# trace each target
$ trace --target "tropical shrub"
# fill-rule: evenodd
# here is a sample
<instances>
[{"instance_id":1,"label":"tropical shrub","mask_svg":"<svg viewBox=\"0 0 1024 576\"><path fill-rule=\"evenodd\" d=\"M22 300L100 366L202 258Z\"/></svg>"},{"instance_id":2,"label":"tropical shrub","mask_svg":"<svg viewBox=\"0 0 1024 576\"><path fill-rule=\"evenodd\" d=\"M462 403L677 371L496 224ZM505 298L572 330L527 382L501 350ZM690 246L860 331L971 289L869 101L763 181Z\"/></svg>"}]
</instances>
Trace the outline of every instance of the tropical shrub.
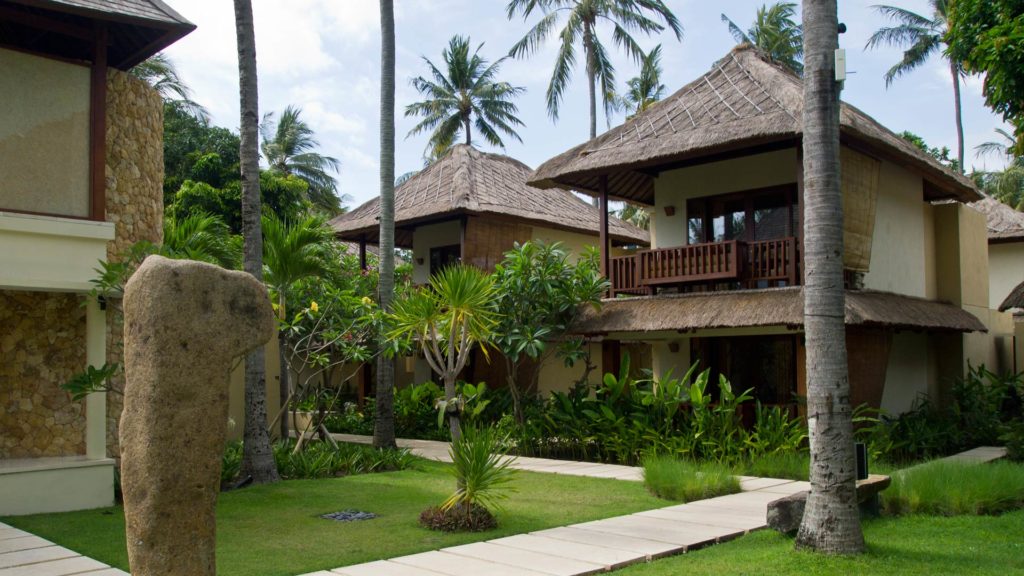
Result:
<instances>
[{"instance_id":1,"label":"tropical shrub","mask_svg":"<svg viewBox=\"0 0 1024 576\"><path fill-rule=\"evenodd\" d=\"M763 454L753 457L742 463L736 469L737 473L744 475L767 478L776 478L807 481L809 476L810 458L808 451L802 450L782 451Z\"/></svg>"},{"instance_id":2,"label":"tropical shrub","mask_svg":"<svg viewBox=\"0 0 1024 576\"><path fill-rule=\"evenodd\" d=\"M996 514L1024 507L1024 466L1010 462L996 462L981 464L943 460L937 460L894 472L892 476L892 485L881 493L884 512L891 514L931 514L935 515Z\"/></svg>"},{"instance_id":3,"label":"tropical shrub","mask_svg":"<svg viewBox=\"0 0 1024 576\"><path fill-rule=\"evenodd\" d=\"M233 481L237 478L241 470L243 453L242 452L242 443L238 441L228 443L222 460L221 477L221 490L228 488Z\"/></svg>"},{"instance_id":4,"label":"tropical shrub","mask_svg":"<svg viewBox=\"0 0 1024 576\"><path fill-rule=\"evenodd\" d=\"M285 442L277 442L273 447L275 463L282 478L295 479L323 478L375 472L381 472L407 469L414 466L420 460L407 449L394 449L378 450L366 445L339 443L335 445L325 442L307 442L304 450L294 451L295 442L290 440ZM222 487L228 487L239 480L238 475L241 469L242 442L228 444L223 459L221 481Z\"/></svg>"},{"instance_id":5,"label":"tropical shrub","mask_svg":"<svg viewBox=\"0 0 1024 576\"><path fill-rule=\"evenodd\" d=\"M663 455L644 458L643 464L644 484L652 494L665 499L684 502L704 499L739 492L741 488L738 480L727 466L716 462L696 462Z\"/></svg>"}]
</instances>

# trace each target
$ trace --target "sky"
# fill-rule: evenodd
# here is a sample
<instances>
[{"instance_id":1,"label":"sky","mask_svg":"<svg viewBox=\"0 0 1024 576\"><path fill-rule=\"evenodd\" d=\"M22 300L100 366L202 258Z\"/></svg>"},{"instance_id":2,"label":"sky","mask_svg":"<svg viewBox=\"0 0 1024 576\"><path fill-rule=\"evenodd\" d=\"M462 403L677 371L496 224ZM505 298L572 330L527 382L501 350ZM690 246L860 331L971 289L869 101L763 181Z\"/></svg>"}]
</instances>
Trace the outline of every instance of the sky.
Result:
<instances>
[{"instance_id":1,"label":"sky","mask_svg":"<svg viewBox=\"0 0 1024 576\"><path fill-rule=\"evenodd\" d=\"M379 98L380 56L379 5L376 0L253 0L259 85L260 114L282 111L287 105L296 105L321 142L321 153L340 159L339 191L352 197L348 204L352 208L379 194ZM954 121L952 80L947 63L936 54L927 64L885 87L884 72L901 57L900 49L863 50L869 35L888 22L870 6L879 0L843 0L839 2L839 20L847 25L847 32L840 36L840 45L847 50L848 77L842 97L894 131L911 130L933 146L948 146L955 158L956 134ZM440 66L442 50L453 35L468 35L474 46L483 43L480 53L491 62L503 57L539 18L507 20L504 0L396 0L396 175L422 168L427 134L405 137L417 120L404 117L405 105L422 100L409 81L427 72L424 56ZM194 93L194 99L209 110L213 124L237 130L239 122L238 78L233 6L230 0L168 0L169 4L199 27L166 51ZM530 58L504 60L498 78L527 90L516 101L524 126L518 130L522 143L506 137L504 151L481 145L484 150L502 152L533 167L588 139L588 92L582 68L576 69L556 123L546 114L545 95L557 48L552 40ZM681 43L669 31L655 37L635 36L645 52L662 43L663 82L669 94L704 73L733 47L734 41L720 17L723 12L744 29L750 25L764 0L665 0L685 28ZM1002 161L975 157L974 146L997 138L992 130L1005 124L984 106L981 78L971 76L962 88L967 167L998 169ZM637 66L619 50L612 49L617 83L622 91L626 81L637 74ZM888 0L892 4L928 15L928 0ZM604 131L610 125L600 116L597 130ZM609 30L598 31L611 46ZM611 127L623 122L620 116L611 118Z\"/></svg>"}]
</instances>

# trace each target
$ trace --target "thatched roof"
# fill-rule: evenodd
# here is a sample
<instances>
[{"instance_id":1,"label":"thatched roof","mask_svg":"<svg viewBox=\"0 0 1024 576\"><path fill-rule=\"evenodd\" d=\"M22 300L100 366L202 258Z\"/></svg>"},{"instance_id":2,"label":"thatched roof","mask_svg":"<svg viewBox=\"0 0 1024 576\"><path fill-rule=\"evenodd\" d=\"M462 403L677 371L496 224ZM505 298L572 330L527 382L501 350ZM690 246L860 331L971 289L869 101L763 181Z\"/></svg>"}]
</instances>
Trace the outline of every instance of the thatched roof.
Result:
<instances>
[{"instance_id":1,"label":"thatched roof","mask_svg":"<svg viewBox=\"0 0 1024 576\"><path fill-rule=\"evenodd\" d=\"M94 22L104 22L108 31L108 66L126 70L155 54L195 29L194 25L161 0L9 0L4 8L10 12L0 22L0 37L5 45L18 47L75 60L89 59L91 52L91 36ZM44 29L60 26L64 33L46 33Z\"/></svg>"},{"instance_id":2,"label":"thatched roof","mask_svg":"<svg viewBox=\"0 0 1024 576\"><path fill-rule=\"evenodd\" d=\"M1005 312L1014 309L1024 309L1024 282L1015 287L999 306L1000 311Z\"/></svg>"},{"instance_id":3,"label":"thatched roof","mask_svg":"<svg viewBox=\"0 0 1024 576\"><path fill-rule=\"evenodd\" d=\"M456 145L449 153L397 187L395 195L396 246L411 247L411 229L418 225L465 215L491 215L515 219L535 225L597 235L599 226L598 209L565 190L537 190L527 186L526 180L531 171L528 166L507 156L482 152L468 145ZM332 220L330 224L340 239L356 241L364 235L369 243L378 243L380 210L379 198L374 198L355 209ZM613 241L622 244L649 244L649 232L614 218L609 219L609 236Z\"/></svg>"},{"instance_id":4,"label":"thatched roof","mask_svg":"<svg viewBox=\"0 0 1024 576\"><path fill-rule=\"evenodd\" d=\"M592 192L598 190L601 175L607 176L609 193L614 197L653 205L653 181L659 171L759 150L797 146L802 132L803 91L801 79L748 44L742 44L714 64L710 71L621 125L542 164L530 178L530 184L540 188L558 187ZM841 109L841 129L843 140L920 173L926 180L926 200L949 198L970 202L981 198L972 181L940 164L933 158L878 123L857 108L843 103Z\"/></svg>"},{"instance_id":5,"label":"thatched roof","mask_svg":"<svg viewBox=\"0 0 1024 576\"><path fill-rule=\"evenodd\" d=\"M972 207L985 215L988 229L989 243L998 243L1020 241L1024 240L1024 214L991 197L986 197L981 200L971 203Z\"/></svg>"},{"instance_id":6,"label":"thatched roof","mask_svg":"<svg viewBox=\"0 0 1024 576\"><path fill-rule=\"evenodd\" d=\"M774 289L727 291L610 299L604 300L599 312L588 306L572 330L581 334L603 334L617 332L688 331L702 329L781 326L798 327L803 325L803 294L800 286ZM846 325L942 331L986 331L985 326L973 315L951 304L885 292L848 290L846 294Z\"/></svg>"}]
</instances>

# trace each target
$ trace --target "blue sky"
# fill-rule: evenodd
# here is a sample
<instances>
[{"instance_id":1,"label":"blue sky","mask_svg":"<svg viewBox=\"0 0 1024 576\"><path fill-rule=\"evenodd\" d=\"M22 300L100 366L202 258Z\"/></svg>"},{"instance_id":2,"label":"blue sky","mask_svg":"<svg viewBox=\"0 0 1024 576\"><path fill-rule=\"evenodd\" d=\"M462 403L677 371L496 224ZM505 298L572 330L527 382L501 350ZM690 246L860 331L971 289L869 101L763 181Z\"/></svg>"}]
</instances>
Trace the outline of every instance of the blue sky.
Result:
<instances>
[{"instance_id":1,"label":"blue sky","mask_svg":"<svg viewBox=\"0 0 1024 576\"><path fill-rule=\"evenodd\" d=\"M340 190L353 198L352 207L378 195L379 6L375 0L254 0L261 114L296 104L317 133L324 153L341 159ZM842 97L895 131L911 130L934 146L948 146L955 153L952 85L948 67L939 57L886 88L882 74L902 55L896 49L862 50L869 35L886 21L871 8L873 1L841 0L839 17L849 28L839 41L847 50L849 77ZM440 64L440 52L453 34L469 35L474 43L485 42L481 53L491 61L501 58L537 19L507 21L504 0L395 0L397 109L396 174L421 168L426 135L404 138L415 121L402 115L405 105L420 99L408 79L426 73L422 55ZM238 128L237 61L232 3L228 0L167 0L199 28L167 51L200 103L208 108L216 125ZM527 90L517 101L525 126L519 132L524 142L507 141L505 153L534 167L588 138L587 92L582 70L577 70L556 124L547 115L544 96L554 60L555 44L551 42L528 60L505 60L500 77ZM742 0L666 0L685 28L682 43L666 32L660 37L637 37L644 50L663 43L663 82L670 93L706 71L735 44L721 20L722 11L746 29L762 1ZM1004 124L983 105L980 78L970 78L962 90L968 166L998 168L999 160L975 158L973 147L994 137L993 129ZM619 51L613 52L619 86L636 74L636 66ZM927 0L888 0L892 3L927 15ZM602 117L598 131L608 129Z\"/></svg>"}]
</instances>

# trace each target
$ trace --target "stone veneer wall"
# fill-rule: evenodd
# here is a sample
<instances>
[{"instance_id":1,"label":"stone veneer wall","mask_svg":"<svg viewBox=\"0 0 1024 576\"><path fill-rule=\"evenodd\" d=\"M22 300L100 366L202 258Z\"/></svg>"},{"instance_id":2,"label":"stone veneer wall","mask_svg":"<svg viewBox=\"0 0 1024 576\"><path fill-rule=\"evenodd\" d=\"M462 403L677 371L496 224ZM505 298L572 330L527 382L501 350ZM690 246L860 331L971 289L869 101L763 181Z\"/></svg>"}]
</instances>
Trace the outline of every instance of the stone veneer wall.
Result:
<instances>
[{"instance_id":1,"label":"stone veneer wall","mask_svg":"<svg viewBox=\"0 0 1024 576\"><path fill-rule=\"evenodd\" d=\"M85 428L84 403L73 403L58 384L68 380L85 366L86 322L82 296L73 294L17 291L0 291L0 325L5 328L0 340L0 381L13 384L0 386L0 459L81 455L85 453Z\"/></svg>"},{"instance_id":2,"label":"stone veneer wall","mask_svg":"<svg viewBox=\"0 0 1024 576\"><path fill-rule=\"evenodd\" d=\"M125 251L138 241L145 240L158 245L163 240L163 105L160 96L144 82L118 70L110 69L107 80L106 191L107 220L116 224L115 239L108 244L108 260L117 261ZM123 364L123 319L120 300L111 300L107 308L107 362ZM107 438L108 454L118 456L118 424L123 405L120 394L107 394ZM119 377L113 384L116 389L123 389L123 377Z\"/></svg>"}]
</instances>

